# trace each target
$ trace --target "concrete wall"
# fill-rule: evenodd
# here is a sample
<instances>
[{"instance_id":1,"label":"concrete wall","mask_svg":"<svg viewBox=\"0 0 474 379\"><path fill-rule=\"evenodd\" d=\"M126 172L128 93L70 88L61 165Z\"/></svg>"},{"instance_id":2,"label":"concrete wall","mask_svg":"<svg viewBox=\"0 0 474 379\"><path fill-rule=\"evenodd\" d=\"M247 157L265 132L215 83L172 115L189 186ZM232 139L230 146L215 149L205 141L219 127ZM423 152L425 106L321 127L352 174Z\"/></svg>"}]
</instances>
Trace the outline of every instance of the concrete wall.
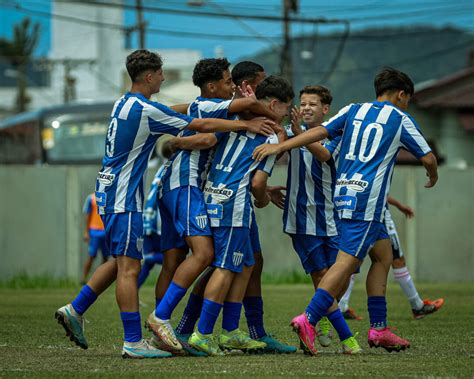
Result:
<instances>
[{"instance_id":1,"label":"concrete wall","mask_svg":"<svg viewBox=\"0 0 474 379\"><path fill-rule=\"evenodd\" d=\"M21 273L32 275L50 274L56 277L79 278L87 247L82 241L84 218L82 214L82 206L86 195L93 190L98 167L32 166L0 166L0 281ZM473 281L474 255L474 209L472 198L474 191L474 167L460 171L443 167L440 171L440 181L435 189L424 189L425 176L422 168L398 167L395 172L391 195L414 207L416 218L408 221L396 210L392 211L412 274L420 280L435 281ZM256 210L265 261L265 272L270 273L282 273L301 270L300 263L288 237L282 233L281 211L271 204L263 210ZM286 167L277 166L271 179L272 184L286 184ZM154 173L150 169L149 182ZM367 261L362 270L367 270Z\"/></svg>"}]
</instances>

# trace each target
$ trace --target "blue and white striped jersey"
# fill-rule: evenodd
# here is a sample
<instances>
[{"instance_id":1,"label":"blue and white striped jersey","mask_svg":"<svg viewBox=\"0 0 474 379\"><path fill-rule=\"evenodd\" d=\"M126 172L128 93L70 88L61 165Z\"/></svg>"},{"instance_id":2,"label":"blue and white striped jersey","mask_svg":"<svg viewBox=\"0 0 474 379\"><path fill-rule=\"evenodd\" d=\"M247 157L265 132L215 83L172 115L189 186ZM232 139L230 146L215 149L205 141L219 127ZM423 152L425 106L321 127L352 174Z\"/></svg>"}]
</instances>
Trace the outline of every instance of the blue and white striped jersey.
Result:
<instances>
[{"instance_id":1,"label":"blue and white striped jersey","mask_svg":"<svg viewBox=\"0 0 474 379\"><path fill-rule=\"evenodd\" d=\"M162 183L161 194L182 186L195 186L202 190L202 188L208 172L210 156L213 149L206 149L202 150L179 150L168 160L167 167L163 176ZM232 100L211 99L199 97L188 107L188 115L198 118L210 118L233 119L236 117L228 111ZM179 135L184 136L191 136L196 134L197 132L189 130L185 130Z\"/></svg>"},{"instance_id":2,"label":"blue and white striped jersey","mask_svg":"<svg viewBox=\"0 0 474 379\"><path fill-rule=\"evenodd\" d=\"M144 195L143 190L143 183L148 161L157 140L163 134L169 134L176 135L192 121L191 117L180 114L161 104L150 100L141 94L129 92L116 101L111 114L111 119L106 138L105 154L102 164L102 168L98 174L96 185L96 198L100 214L120 213L125 212L142 211Z\"/></svg>"},{"instance_id":3,"label":"blue and white striped jersey","mask_svg":"<svg viewBox=\"0 0 474 379\"><path fill-rule=\"evenodd\" d=\"M251 200L251 180L256 170L264 171L270 175L275 161L275 156L270 156L260 162L253 159L252 154L255 148L264 143L279 143L276 135L267 137L244 131L238 132L222 133L218 134L219 141L205 186L204 193L208 214L212 227L250 227L253 210Z\"/></svg>"},{"instance_id":4,"label":"blue and white striped jersey","mask_svg":"<svg viewBox=\"0 0 474 379\"><path fill-rule=\"evenodd\" d=\"M342 135L339 157L334 202L341 218L383 222L385 205L389 190L396 157L400 148L404 147L419 159L431 151L415 122L409 115L387 102L375 102L371 103L352 104L345 107L325 124L331 138Z\"/></svg>"},{"instance_id":5,"label":"blue and white striped jersey","mask_svg":"<svg viewBox=\"0 0 474 379\"><path fill-rule=\"evenodd\" d=\"M283 229L285 233L310 235L323 237L338 235L336 224L338 218L333 203L333 198L336 170L334 160L330 158L329 162L319 162L305 146L289 151L290 159L288 166L287 186L287 193L283 215ZM288 138L294 137L290 126L286 126ZM334 139L330 144L330 148L338 146ZM301 128L306 131L306 124Z\"/></svg>"},{"instance_id":6,"label":"blue and white striped jersey","mask_svg":"<svg viewBox=\"0 0 474 379\"><path fill-rule=\"evenodd\" d=\"M158 207L158 200L157 196L158 192L158 188L161 182L162 175L164 170L164 164L158 170L152 182L151 187L146 200L143 214L144 228L144 235L150 235L153 233L161 235L161 218Z\"/></svg>"}]
</instances>

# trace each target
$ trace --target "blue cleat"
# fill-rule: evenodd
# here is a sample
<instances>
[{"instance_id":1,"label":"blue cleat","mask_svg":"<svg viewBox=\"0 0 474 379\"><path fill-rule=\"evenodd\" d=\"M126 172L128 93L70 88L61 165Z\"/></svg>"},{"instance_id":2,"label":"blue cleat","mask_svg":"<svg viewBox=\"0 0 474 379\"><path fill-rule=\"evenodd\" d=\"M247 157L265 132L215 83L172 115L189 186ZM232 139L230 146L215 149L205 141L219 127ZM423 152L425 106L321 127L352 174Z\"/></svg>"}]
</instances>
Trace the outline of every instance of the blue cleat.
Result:
<instances>
[{"instance_id":1,"label":"blue cleat","mask_svg":"<svg viewBox=\"0 0 474 379\"><path fill-rule=\"evenodd\" d=\"M66 336L78 346L84 349L88 349L88 344L83 333L84 331L84 320L83 316L78 314L74 309L71 304L69 304L58 309L55 313L55 317L60 325L62 325L66 332Z\"/></svg>"},{"instance_id":2,"label":"blue cleat","mask_svg":"<svg viewBox=\"0 0 474 379\"><path fill-rule=\"evenodd\" d=\"M265 342L266 346L263 351L264 353L287 354L296 353L297 349L296 347L289 345L287 345L277 340L270 335L267 335L256 340L258 341Z\"/></svg>"}]
</instances>

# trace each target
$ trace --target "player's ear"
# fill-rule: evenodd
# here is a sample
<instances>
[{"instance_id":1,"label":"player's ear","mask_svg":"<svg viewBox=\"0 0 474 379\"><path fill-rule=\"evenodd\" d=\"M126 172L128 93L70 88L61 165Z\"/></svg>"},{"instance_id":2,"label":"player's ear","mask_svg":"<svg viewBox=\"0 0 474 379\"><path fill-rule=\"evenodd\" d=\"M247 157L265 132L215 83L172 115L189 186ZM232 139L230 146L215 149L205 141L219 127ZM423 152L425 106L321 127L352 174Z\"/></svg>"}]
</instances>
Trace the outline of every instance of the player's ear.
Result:
<instances>
[{"instance_id":1,"label":"player's ear","mask_svg":"<svg viewBox=\"0 0 474 379\"><path fill-rule=\"evenodd\" d=\"M325 115L329 113L330 107L328 104L323 104L322 111L323 114Z\"/></svg>"},{"instance_id":2,"label":"player's ear","mask_svg":"<svg viewBox=\"0 0 474 379\"><path fill-rule=\"evenodd\" d=\"M214 83L210 82L206 84L207 89L211 94L215 94L214 93L216 89L216 87Z\"/></svg>"}]
</instances>

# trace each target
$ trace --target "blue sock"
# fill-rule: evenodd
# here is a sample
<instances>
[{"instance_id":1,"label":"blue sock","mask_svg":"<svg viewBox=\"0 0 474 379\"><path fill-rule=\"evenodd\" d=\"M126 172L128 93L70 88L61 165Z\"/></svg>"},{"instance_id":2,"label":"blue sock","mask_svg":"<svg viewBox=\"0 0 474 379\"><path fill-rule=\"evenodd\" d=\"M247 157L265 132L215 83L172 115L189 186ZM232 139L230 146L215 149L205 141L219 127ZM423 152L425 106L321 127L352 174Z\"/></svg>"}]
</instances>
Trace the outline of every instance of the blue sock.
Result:
<instances>
[{"instance_id":1,"label":"blue sock","mask_svg":"<svg viewBox=\"0 0 474 379\"><path fill-rule=\"evenodd\" d=\"M158 308L159 305L161 301L161 298L155 298L155 309Z\"/></svg>"},{"instance_id":2,"label":"blue sock","mask_svg":"<svg viewBox=\"0 0 474 379\"><path fill-rule=\"evenodd\" d=\"M373 328L385 328L387 324L386 317L387 319L387 309L386 300L384 296L369 296L368 299L368 310L370 321L370 326Z\"/></svg>"},{"instance_id":3,"label":"blue sock","mask_svg":"<svg viewBox=\"0 0 474 379\"><path fill-rule=\"evenodd\" d=\"M263 302L262 297L258 296L251 296L243 298L243 303L249 331L251 338L256 339L262 338L267 335L264 327L263 314Z\"/></svg>"},{"instance_id":4,"label":"blue sock","mask_svg":"<svg viewBox=\"0 0 474 379\"><path fill-rule=\"evenodd\" d=\"M340 341L343 341L348 338L353 336L353 335L346 321L345 320L343 315L339 309L336 310L328 314L327 317L337 332L339 337Z\"/></svg>"},{"instance_id":5,"label":"blue sock","mask_svg":"<svg viewBox=\"0 0 474 379\"><path fill-rule=\"evenodd\" d=\"M181 287L172 281L169 287L161 301L159 305L155 310L155 316L163 320L169 320L173 311L177 305L186 293L187 289Z\"/></svg>"},{"instance_id":6,"label":"blue sock","mask_svg":"<svg viewBox=\"0 0 474 379\"><path fill-rule=\"evenodd\" d=\"M314 327L319 321L327 312L329 308L333 303L334 299L331 294L324 289L318 288L315 293L311 301L306 310L306 314L309 321Z\"/></svg>"},{"instance_id":7,"label":"blue sock","mask_svg":"<svg viewBox=\"0 0 474 379\"><path fill-rule=\"evenodd\" d=\"M84 285L81 290L77 297L73 300L72 305L75 311L80 315L86 312L89 307L94 303L97 298L97 296L93 290L87 285Z\"/></svg>"},{"instance_id":8,"label":"blue sock","mask_svg":"<svg viewBox=\"0 0 474 379\"><path fill-rule=\"evenodd\" d=\"M122 320L124 331L124 342L139 342L142 338L141 324L140 313L138 312L121 312L120 315Z\"/></svg>"},{"instance_id":9,"label":"blue sock","mask_svg":"<svg viewBox=\"0 0 474 379\"><path fill-rule=\"evenodd\" d=\"M202 334L208 334L212 333L221 309L223 305L204 298L201 314L198 325L198 331Z\"/></svg>"},{"instance_id":10,"label":"blue sock","mask_svg":"<svg viewBox=\"0 0 474 379\"><path fill-rule=\"evenodd\" d=\"M222 328L227 331L230 332L237 329L239 326L241 311L242 307L242 303L230 302L225 301L223 307L223 311Z\"/></svg>"},{"instance_id":11,"label":"blue sock","mask_svg":"<svg viewBox=\"0 0 474 379\"><path fill-rule=\"evenodd\" d=\"M176 329L176 332L180 334L191 334L194 330L195 325L200 316L203 305L204 298L191 293L184 311L181 320Z\"/></svg>"}]
</instances>

